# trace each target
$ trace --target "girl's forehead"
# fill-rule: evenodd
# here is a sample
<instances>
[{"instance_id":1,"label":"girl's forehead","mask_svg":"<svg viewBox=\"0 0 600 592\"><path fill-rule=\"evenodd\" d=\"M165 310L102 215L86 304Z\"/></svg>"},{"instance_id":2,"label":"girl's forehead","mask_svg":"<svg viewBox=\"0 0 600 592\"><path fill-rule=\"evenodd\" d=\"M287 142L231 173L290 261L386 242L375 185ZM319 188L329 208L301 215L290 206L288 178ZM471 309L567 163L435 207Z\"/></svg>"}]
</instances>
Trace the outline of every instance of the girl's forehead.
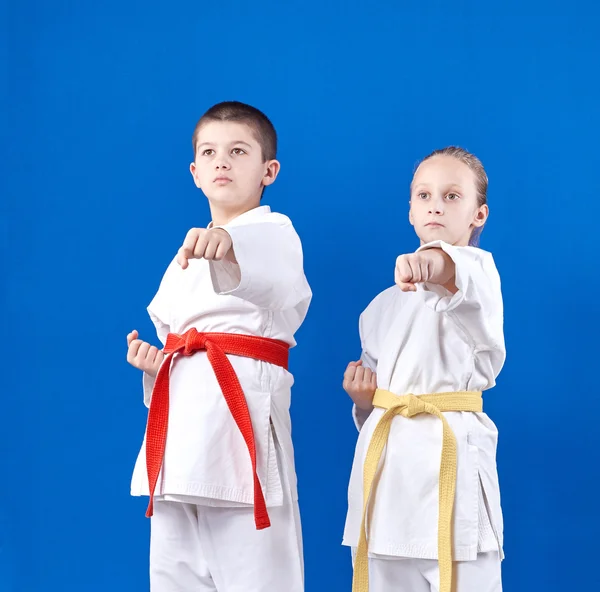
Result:
<instances>
[{"instance_id":1,"label":"girl's forehead","mask_svg":"<svg viewBox=\"0 0 600 592\"><path fill-rule=\"evenodd\" d=\"M462 186L475 183L474 174L467 164L453 157L444 155L437 155L421 163L415 172L412 183L413 187L419 184L454 185L458 185Z\"/></svg>"}]
</instances>

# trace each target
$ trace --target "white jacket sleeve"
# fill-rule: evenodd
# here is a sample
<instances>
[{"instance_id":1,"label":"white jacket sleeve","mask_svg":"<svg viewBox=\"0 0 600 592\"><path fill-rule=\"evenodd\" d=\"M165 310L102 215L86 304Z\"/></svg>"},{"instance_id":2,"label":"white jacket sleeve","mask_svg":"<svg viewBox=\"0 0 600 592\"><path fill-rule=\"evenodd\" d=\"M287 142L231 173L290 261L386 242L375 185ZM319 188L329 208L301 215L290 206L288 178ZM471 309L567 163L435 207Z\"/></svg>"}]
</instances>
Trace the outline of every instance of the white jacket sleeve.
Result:
<instances>
[{"instance_id":1,"label":"white jacket sleeve","mask_svg":"<svg viewBox=\"0 0 600 592\"><path fill-rule=\"evenodd\" d=\"M303 256L301 242L290 221L284 216L279 215L272 220L246 224L233 224L221 226L231 235L237 264L225 260L209 262L214 290L219 294L228 294L244 299L259 307L277 310L294 308L297 304L306 299L310 292L303 270Z\"/></svg>"},{"instance_id":2,"label":"white jacket sleeve","mask_svg":"<svg viewBox=\"0 0 600 592\"><path fill-rule=\"evenodd\" d=\"M475 353L488 352L494 375L498 374L504 362L505 356L505 349L503 327L503 304L500 278L491 253L474 247L460 247L449 245L441 240L421 246L418 251L433 248L440 248L449 255L455 264L455 284L458 290L454 295L441 286L427 283L417 285L417 289L423 293L426 305L435 311L449 315L461 330L466 339L472 346Z\"/></svg>"},{"instance_id":3,"label":"white jacket sleeve","mask_svg":"<svg viewBox=\"0 0 600 592\"><path fill-rule=\"evenodd\" d=\"M156 378L143 371L143 395L144 405L149 408L152 394ZM157 330L157 334L164 348L169 330L169 326L164 323L148 310L150 316Z\"/></svg>"},{"instance_id":4,"label":"white jacket sleeve","mask_svg":"<svg viewBox=\"0 0 600 592\"><path fill-rule=\"evenodd\" d=\"M360 359L362 362L363 367L367 368L375 372L377 371L377 354L371 346L370 339L368 339L368 333L366 327L368 327L368 318L371 311L370 307L359 317L359 331L362 351ZM373 410L363 410L354 405L352 411L353 420L359 432Z\"/></svg>"},{"instance_id":5,"label":"white jacket sleeve","mask_svg":"<svg viewBox=\"0 0 600 592\"><path fill-rule=\"evenodd\" d=\"M157 292L147 309L149 315L156 329L157 335L163 347L166 343L167 336L170 332L169 303L169 295L166 288L167 284L166 278L172 271L174 265L177 265L174 259L168 268ZM142 381L143 385L143 398L145 406L149 408L155 381L155 377L151 376L144 372Z\"/></svg>"}]
</instances>

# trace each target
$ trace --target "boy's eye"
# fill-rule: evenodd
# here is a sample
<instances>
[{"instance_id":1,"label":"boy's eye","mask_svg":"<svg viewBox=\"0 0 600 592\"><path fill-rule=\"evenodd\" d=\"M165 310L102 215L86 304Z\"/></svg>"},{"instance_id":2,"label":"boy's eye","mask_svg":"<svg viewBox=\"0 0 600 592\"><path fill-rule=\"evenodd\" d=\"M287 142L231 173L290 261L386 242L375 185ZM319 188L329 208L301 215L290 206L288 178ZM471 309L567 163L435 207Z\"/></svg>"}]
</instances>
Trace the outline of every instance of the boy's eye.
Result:
<instances>
[{"instance_id":1,"label":"boy's eye","mask_svg":"<svg viewBox=\"0 0 600 592\"><path fill-rule=\"evenodd\" d=\"M460 198L459 197L456 193L451 193L447 195L447 199L450 201L454 201Z\"/></svg>"},{"instance_id":2,"label":"boy's eye","mask_svg":"<svg viewBox=\"0 0 600 592\"><path fill-rule=\"evenodd\" d=\"M428 194L425 192L420 192L418 195L419 199L421 199L423 200L428 198Z\"/></svg>"},{"instance_id":3,"label":"boy's eye","mask_svg":"<svg viewBox=\"0 0 600 592\"><path fill-rule=\"evenodd\" d=\"M243 149L239 148L235 148L232 150L233 154L239 155L244 154L245 154L245 151Z\"/></svg>"},{"instance_id":4,"label":"boy's eye","mask_svg":"<svg viewBox=\"0 0 600 592\"><path fill-rule=\"evenodd\" d=\"M206 149L201 153L205 156L210 156L214 154L214 150L212 149Z\"/></svg>"}]
</instances>

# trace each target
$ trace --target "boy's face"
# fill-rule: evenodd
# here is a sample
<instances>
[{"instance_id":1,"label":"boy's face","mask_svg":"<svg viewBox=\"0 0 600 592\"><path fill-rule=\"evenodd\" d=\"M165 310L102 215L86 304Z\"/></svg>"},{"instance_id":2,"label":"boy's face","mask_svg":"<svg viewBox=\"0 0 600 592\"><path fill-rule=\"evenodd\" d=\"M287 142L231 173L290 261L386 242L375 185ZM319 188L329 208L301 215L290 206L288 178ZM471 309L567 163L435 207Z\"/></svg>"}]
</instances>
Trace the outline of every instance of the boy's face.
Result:
<instances>
[{"instance_id":1,"label":"boy's face","mask_svg":"<svg viewBox=\"0 0 600 592\"><path fill-rule=\"evenodd\" d=\"M439 239L453 245L464 246L468 245L473 229L484 225L488 215L488 205L478 206L475 174L465 163L451 156L438 155L424 161L418 168L412 181L409 219L423 245Z\"/></svg>"},{"instance_id":2,"label":"boy's face","mask_svg":"<svg viewBox=\"0 0 600 592\"><path fill-rule=\"evenodd\" d=\"M211 208L230 215L238 215L259 205L263 187L273 183L279 171L280 164L275 160L263 162L262 150L250 127L244 123L212 121L202 125L197 135L195 161L189 166L196 186L201 189L210 202Z\"/></svg>"}]
</instances>

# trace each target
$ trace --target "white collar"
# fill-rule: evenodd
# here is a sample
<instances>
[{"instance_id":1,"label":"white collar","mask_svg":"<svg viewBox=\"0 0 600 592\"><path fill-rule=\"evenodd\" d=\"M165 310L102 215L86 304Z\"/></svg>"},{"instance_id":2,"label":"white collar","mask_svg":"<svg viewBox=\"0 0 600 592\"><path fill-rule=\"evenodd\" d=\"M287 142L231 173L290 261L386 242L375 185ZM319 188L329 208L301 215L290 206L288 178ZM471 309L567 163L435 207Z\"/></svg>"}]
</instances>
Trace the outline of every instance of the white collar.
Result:
<instances>
[{"instance_id":1,"label":"white collar","mask_svg":"<svg viewBox=\"0 0 600 592\"><path fill-rule=\"evenodd\" d=\"M271 208L267 204L263 206L259 206L247 211L233 219L223 226L231 225L232 224L236 224L239 222L243 222L249 219L257 218L262 217L270 213L271 213ZM207 227L207 229L211 229L215 226L212 220Z\"/></svg>"}]
</instances>

